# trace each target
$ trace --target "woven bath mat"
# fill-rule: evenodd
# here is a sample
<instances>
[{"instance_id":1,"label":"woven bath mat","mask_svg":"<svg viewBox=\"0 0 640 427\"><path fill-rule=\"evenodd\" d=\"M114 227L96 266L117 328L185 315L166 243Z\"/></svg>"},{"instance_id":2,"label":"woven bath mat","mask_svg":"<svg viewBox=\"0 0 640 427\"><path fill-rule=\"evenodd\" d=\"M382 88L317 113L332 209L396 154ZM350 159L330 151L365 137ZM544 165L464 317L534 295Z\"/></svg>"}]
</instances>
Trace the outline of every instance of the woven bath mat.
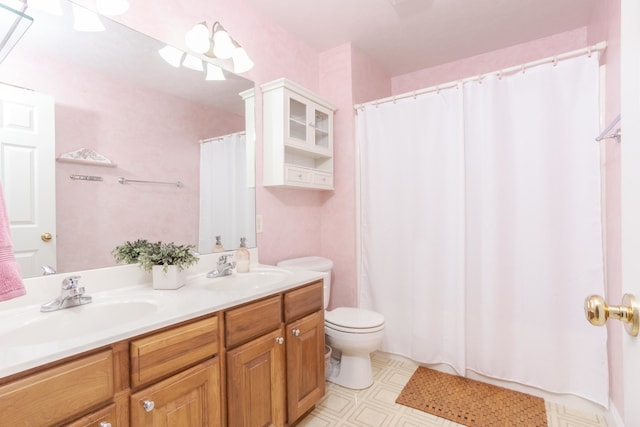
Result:
<instances>
[{"instance_id":1,"label":"woven bath mat","mask_svg":"<svg viewBox=\"0 0 640 427\"><path fill-rule=\"evenodd\" d=\"M453 375L443 373L420 366L415 372L398 397L396 403L411 407L455 422L470 427L485 427L489 426L512 427L547 427L547 421L544 400L527 394L476 381Z\"/></svg>"}]
</instances>

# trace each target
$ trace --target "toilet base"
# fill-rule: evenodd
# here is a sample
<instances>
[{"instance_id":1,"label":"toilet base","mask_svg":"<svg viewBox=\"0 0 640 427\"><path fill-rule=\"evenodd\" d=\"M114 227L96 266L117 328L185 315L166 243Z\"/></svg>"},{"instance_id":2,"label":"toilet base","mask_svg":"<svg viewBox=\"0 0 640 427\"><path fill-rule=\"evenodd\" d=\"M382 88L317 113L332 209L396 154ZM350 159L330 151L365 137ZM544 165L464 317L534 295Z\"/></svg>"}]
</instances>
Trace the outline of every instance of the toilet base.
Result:
<instances>
[{"instance_id":1,"label":"toilet base","mask_svg":"<svg viewBox=\"0 0 640 427\"><path fill-rule=\"evenodd\" d=\"M339 365L327 379L331 382L344 387L357 390L368 388L373 384L373 378L371 360L370 355L360 356L349 355L343 353L340 359Z\"/></svg>"}]
</instances>

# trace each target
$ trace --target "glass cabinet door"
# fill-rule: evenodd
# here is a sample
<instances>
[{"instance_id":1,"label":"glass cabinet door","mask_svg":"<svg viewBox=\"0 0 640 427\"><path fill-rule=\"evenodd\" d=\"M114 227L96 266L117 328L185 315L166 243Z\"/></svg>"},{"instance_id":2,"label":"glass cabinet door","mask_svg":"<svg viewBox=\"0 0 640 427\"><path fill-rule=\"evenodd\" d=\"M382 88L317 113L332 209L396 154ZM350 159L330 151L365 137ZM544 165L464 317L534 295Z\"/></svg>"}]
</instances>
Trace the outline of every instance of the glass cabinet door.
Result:
<instances>
[{"instance_id":1,"label":"glass cabinet door","mask_svg":"<svg viewBox=\"0 0 640 427\"><path fill-rule=\"evenodd\" d=\"M307 123L309 123L307 115L307 105L299 100L291 96L288 96L288 105L289 109L288 122L288 131L289 137L295 141L303 144L308 142L307 129Z\"/></svg>"},{"instance_id":2,"label":"glass cabinet door","mask_svg":"<svg viewBox=\"0 0 640 427\"><path fill-rule=\"evenodd\" d=\"M314 111L315 122L314 125L314 139L315 147L321 149L328 150L330 147L330 136L329 132L330 128L329 123L330 117L329 113L316 108Z\"/></svg>"}]
</instances>

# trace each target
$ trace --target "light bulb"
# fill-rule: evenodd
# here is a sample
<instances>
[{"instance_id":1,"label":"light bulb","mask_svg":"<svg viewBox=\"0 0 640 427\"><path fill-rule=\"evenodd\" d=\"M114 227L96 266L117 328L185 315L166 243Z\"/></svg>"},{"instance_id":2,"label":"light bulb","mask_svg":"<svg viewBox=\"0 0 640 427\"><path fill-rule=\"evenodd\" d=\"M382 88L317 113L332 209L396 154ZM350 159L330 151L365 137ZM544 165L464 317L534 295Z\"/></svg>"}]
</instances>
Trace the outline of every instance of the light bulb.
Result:
<instances>
[{"instance_id":1,"label":"light bulb","mask_svg":"<svg viewBox=\"0 0 640 427\"><path fill-rule=\"evenodd\" d=\"M99 13L110 16L114 16L123 14L129 9L130 5L128 0L96 0L96 7Z\"/></svg>"},{"instance_id":2,"label":"light bulb","mask_svg":"<svg viewBox=\"0 0 640 427\"><path fill-rule=\"evenodd\" d=\"M172 66L176 68L180 66L184 52L172 46L167 45L159 50L160 56L168 63Z\"/></svg>"},{"instance_id":3,"label":"light bulb","mask_svg":"<svg viewBox=\"0 0 640 427\"><path fill-rule=\"evenodd\" d=\"M76 31L87 32L95 32L104 31L105 28L100 19L97 13L75 4L71 3L73 14L74 22L73 27Z\"/></svg>"},{"instance_id":4,"label":"light bulb","mask_svg":"<svg viewBox=\"0 0 640 427\"><path fill-rule=\"evenodd\" d=\"M202 54L208 51L210 47L209 32L205 22L193 26L194 27L185 34L185 42L187 46L194 52Z\"/></svg>"},{"instance_id":5,"label":"light bulb","mask_svg":"<svg viewBox=\"0 0 640 427\"><path fill-rule=\"evenodd\" d=\"M234 49L233 54L234 72L238 73L242 73L247 71L253 68L254 64L252 60L251 60L246 52L242 47L239 46Z\"/></svg>"},{"instance_id":6,"label":"light bulb","mask_svg":"<svg viewBox=\"0 0 640 427\"><path fill-rule=\"evenodd\" d=\"M227 59L232 57L234 46L230 36L220 25L219 29L215 30L213 37L213 52L216 57L222 59Z\"/></svg>"},{"instance_id":7,"label":"light bulb","mask_svg":"<svg viewBox=\"0 0 640 427\"><path fill-rule=\"evenodd\" d=\"M207 67L206 80L226 80L226 79L223 72L221 68L217 66L210 63L207 63Z\"/></svg>"}]
</instances>

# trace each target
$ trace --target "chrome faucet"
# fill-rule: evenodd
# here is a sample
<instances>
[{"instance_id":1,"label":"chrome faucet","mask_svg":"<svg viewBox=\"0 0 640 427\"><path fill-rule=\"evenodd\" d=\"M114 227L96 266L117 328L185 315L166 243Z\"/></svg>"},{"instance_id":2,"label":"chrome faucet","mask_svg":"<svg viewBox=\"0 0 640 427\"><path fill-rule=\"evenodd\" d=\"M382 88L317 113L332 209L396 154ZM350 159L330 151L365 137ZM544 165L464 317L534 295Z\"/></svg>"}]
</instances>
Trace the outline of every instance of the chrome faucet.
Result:
<instances>
[{"instance_id":1,"label":"chrome faucet","mask_svg":"<svg viewBox=\"0 0 640 427\"><path fill-rule=\"evenodd\" d=\"M233 269L236 265L236 261L229 261L229 258L233 255L223 255L219 257L219 258L215 269L209 272L207 275L208 278L213 278L227 276L233 274Z\"/></svg>"},{"instance_id":2,"label":"chrome faucet","mask_svg":"<svg viewBox=\"0 0 640 427\"><path fill-rule=\"evenodd\" d=\"M84 295L85 291L85 287L77 285L81 276L71 276L64 279L62 283L60 296L42 305L40 309L41 312L50 312L90 303L92 302L92 297Z\"/></svg>"},{"instance_id":3,"label":"chrome faucet","mask_svg":"<svg viewBox=\"0 0 640 427\"><path fill-rule=\"evenodd\" d=\"M45 276L50 275L57 274L56 270L51 266L47 264L43 265L42 266L42 275Z\"/></svg>"}]
</instances>

